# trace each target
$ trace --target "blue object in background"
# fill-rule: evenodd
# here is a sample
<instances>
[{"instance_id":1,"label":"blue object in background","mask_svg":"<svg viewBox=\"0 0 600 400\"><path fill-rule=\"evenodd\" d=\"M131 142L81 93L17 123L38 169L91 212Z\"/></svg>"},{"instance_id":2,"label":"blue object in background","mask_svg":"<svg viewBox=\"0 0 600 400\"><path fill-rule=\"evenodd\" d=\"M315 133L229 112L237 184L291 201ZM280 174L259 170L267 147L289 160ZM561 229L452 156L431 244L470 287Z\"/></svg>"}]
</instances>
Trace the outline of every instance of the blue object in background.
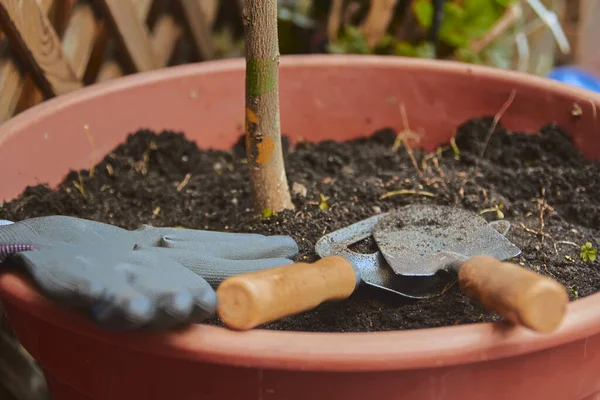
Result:
<instances>
[{"instance_id":1,"label":"blue object in background","mask_svg":"<svg viewBox=\"0 0 600 400\"><path fill-rule=\"evenodd\" d=\"M597 76L579 68L572 66L565 66L561 67L558 67L552 70L547 76L549 78L561 82L569 84L600 93L600 76Z\"/></svg>"}]
</instances>

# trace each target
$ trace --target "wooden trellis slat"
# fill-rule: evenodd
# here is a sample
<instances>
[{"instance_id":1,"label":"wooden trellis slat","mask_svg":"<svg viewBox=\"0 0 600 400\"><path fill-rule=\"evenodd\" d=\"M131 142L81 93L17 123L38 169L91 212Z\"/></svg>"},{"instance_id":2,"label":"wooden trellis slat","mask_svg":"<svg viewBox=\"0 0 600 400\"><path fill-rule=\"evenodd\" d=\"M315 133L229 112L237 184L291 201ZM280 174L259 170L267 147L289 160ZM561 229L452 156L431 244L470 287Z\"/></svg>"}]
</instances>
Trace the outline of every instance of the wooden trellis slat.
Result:
<instances>
[{"instance_id":1,"label":"wooden trellis slat","mask_svg":"<svg viewBox=\"0 0 600 400\"><path fill-rule=\"evenodd\" d=\"M0 35L3 45L0 45L0 59L4 60L3 66L0 70L0 74L15 80L15 82L5 81L0 86L0 92L4 97L4 102L0 103L3 107L0 111L0 122L9 118L14 114L33 105L38 103L43 100L43 96L40 90L33 81L31 74L25 74L21 73L19 66L15 63L14 56L10 50L9 41L4 35ZM38 3L44 14L48 14L53 5L53 0L37 0Z\"/></svg>"},{"instance_id":2,"label":"wooden trellis slat","mask_svg":"<svg viewBox=\"0 0 600 400\"><path fill-rule=\"evenodd\" d=\"M19 68L15 63L10 52L8 40L7 38L3 38L2 43L0 43L0 121L3 121L11 117L15 111L23 86L23 76Z\"/></svg>"},{"instance_id":3,"label":"wooden trellis slat","mask_svg":"<svg viewBox=\"0 0 600 400\"><path fill-rule=\"evenodd\" d=\"M0 23L6 35L12 43L16 44L22 58L33 71L44 94L49 97L81 88L83 84L77 78L62 49L61 43L51 23L45 14L43 8L34 0L0 0Z\"/></svg>"},{"instance_id":4,"label":"wooden trellis slat","mask_svg":"<svg viewBox=\"0 0 600 400\"><path fill-rule=\"evenodd\" d=\"M104 62L98 74L97 78L97 82L101 82L105 81L119 77L123 75L123 71L118 62L114 60L111 60Z\"/></svg>"},{"instance_id":5,"label":"wooden trellis slat","mask_svg":"<svg viewBox=\"0 0 600 400\"><path fill-rule=\"evenodd\" d=\"M84 75L91 56L97 32L97 25L93 10L88 4L78 4L73 8L62 42L62 47L77 79L81 81Z\"/></svg>"},{"instance_id":6,"label":"wooden trellis slat","mask_svg":"<svg viewBox=\"0 0 600 400\"><path fill-rule=\"evenodd\" d=\"M132 0L132 2L136 10L136 13L138 17L138 20L144 22L147 18L149 14L153 4L153 0Z\"/></svg>"},{"instance_id":7,"label":"wooden trellis slat","mask_svg":"<svg viewBox=\"0 0 600 400\"><path fill-rule=\"evenodd\" d=\"M168 15L163 15L158 20L154 28L151 42L156 62L159 67L164 67L168 62L178 41L183 36L183 29L177 24L172 16Z\"/></svg>"},{"instance_id":8,"label":"wooden trellis slat","mask_svg":"<svg viewBox=\"0 0 600 400\"><path fill-rule=\"evenodd\" d=\"M212 59L214 56L214 45L211 36L211 32L209 22L206 17L204 8L201 4L202 1L208 1L206 0L179 0L180 4L183 9L194 42L198 52L202 59Z\"/></svg>"},{"instance_id":9,"label":"wooden trellis slat","mask_svg":"<svg viewBox=\"0 0 600 400\"><path fill-rule=\"evenodd\" d=\"M52 0L37 0L37 2L41 9L44 15L48 15L52 6L53 6L54 1Z\"/></svg>"},{"instance_id":10,"label":"wooden trellis slat","mask_svg":"<svg viewBox=\"0 0 600 400\"><path fill-rule=\"evenodd\" d=\"M175 55L177 62L185 62L186 52L178 54L176 50L191 45L200 59L213 59L215 51L211 30L219 7L219 0L101 0L0 0L0 117L0 122L19 112L48 98L70 92L91 83L112 79L125 74L152 70L166 66ZM185 27L177 23L176 16L171 14L171 4L183 12L177 18L181 17ZM123 54L128 62L123 65L121 58Z\"/></svg>"},{"instance_id":11,"label":"wooden trellis slat","mask_svg":"<svg viewBox=\"0 0 600 400\"><path fill-rule=\"evenodd\" d=\"M69 23L71 14L73 9L78 2L78 0L50 0L51 6L45 13L52 22L55 30L58 36L62 37Z\"/></svg>"},{"instance_id":12,"label":"wooden trellis slat","mask_svg":"<svg viewBox=\"0 0 600 400\"><path fill-rule=\"evenodd\" d=\"M96 0L97 4L102 7L109 19L117 36L119 41L125 49L132 65L136 72L142 72L152 70L158 67L153 51L149 29L146 24L138 19L138 12L135 6L131 1L121 0Z\"/></svg>"}]
</instances>

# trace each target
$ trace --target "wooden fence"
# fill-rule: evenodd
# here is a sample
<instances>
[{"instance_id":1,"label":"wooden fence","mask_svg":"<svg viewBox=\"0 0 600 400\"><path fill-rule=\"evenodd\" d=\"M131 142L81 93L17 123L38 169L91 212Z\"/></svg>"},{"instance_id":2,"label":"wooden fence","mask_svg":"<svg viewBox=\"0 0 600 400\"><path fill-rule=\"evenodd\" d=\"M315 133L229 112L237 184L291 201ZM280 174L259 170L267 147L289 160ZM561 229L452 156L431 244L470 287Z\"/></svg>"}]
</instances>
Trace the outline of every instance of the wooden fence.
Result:
<instances>
[{"instance_id":1,"label":"wooden fence","mask_svg":"<svg viewBox=\"0 0 600 400\"><path fill-rule=\"evenodd\" d=\"M219 4L217 0L0 0L0 123L17 113L46 99L76 90L83 86L128 74L161 68L169 64L179 64L193 61L213 59L215 50L211 29L216 17Z\"/></svg>"},{"instance_id":2,"label":"wooden fence","mask_svg":"<svg viewBox=\"0 0 600 400\"><path fill-rule=\"evenodd\" d=\"M150 70L172 65L215 58L214 25L220 11L235 15L236 23L240 24L242 0L0 0L0 124L14 115L46 99L75 90L87 85L128 74ZM548 68L547 54L560 60L574 63L600 71L600 54L595 44L597 20L600 10L596 0L542 0L546 7L560 9L559 17L571 43L571 52L567 54L555 54L553 40L550 33L532 35L533 42L545 42L546 46L532 43L542 59L544 65ZM369 42L377 42L388 28L398 0L372 0L361 28ZM329 20L323 21L329 40L335 40L343 15L360 1L354 0L329 0ZM307 3L326 0L297 0L297 3ZM527 66L526 70L536 73L539 68ZM533 56L532 64L538 63Z\"/></svg>"}]
</instances>

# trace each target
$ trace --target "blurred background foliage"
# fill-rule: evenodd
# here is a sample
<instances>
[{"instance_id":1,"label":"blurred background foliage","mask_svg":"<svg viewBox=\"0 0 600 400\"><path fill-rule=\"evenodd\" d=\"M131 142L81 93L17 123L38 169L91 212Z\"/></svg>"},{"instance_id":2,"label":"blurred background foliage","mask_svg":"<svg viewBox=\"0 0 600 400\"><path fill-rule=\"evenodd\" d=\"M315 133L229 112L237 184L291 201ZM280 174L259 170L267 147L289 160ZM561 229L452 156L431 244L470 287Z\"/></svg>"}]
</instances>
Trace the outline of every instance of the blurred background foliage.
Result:
<instances>
[{"instance_id":1,"label":"blurred background foliage","mask_svg":"<svg viewBox=\"0 0 600 400\"><path fill-rule=\"evenodd\" d=\"M341 54L380 54L413 57L446 59L516 70L538 74L546 74L555 66L568 59L571 51L560 16L566 16L567 0L279 0L279 32L280 50L282 54L330 53ZM243 29L240 25L235 31L229 29L216 32L220 57L243 56Z\"/></svg>"}]
</instances>

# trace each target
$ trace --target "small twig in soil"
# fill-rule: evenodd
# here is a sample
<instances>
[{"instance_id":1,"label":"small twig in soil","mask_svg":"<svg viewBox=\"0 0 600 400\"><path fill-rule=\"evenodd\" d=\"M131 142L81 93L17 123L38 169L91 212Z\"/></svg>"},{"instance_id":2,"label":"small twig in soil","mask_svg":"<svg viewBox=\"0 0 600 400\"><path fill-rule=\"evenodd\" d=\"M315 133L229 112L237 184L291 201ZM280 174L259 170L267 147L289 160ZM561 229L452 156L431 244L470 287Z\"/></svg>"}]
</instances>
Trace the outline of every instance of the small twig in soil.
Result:
<instances>
[{"instance_id":1,"label":"small twig in soil","mask_svg":"<svg viewBox=\"0 0 600 400\"><path fill-rule=\"evenodd\" d=\"M482 194L484 199L484 203L488 203L489 199L488 200L487 190L485 188L481 188Z\"/></svg>"},{"instance_id":2,"label":"small twig in soil","mask_svg":"<svg viewBox=\"0 0 600 400\"><path fill-rule=\"evenodd\" d=\"M437 157L433 157L432 161L436 170L440 177L442 186L446 192L448 191L448 187L446 183L445 182L445 175L439 165L439 162Z\"/></svg>"},{"instance_id":3,"label":"small twig in soil","mask_svg":"<svg viewBox=\"0 0 600 400\"><path fill-rule=\"evenodd\" d=\"M460 158L460 150L456 144L456 140L455 135L453 135L450 140L450 146L454 153L454 158L455 160L459 160Z\"/></svg>"},{"instance_id":4,"label":"small twig in soil","mask_svg":"<svg viewBox=\"0 0 600 400\"><path fill-rule=\"evenodd\" d=\"M432 158L436 157L436 154L434 153L427 153L423 158L421 162L421 170L423 171L427 170L427 164Z\"/></svg>"},{"instance_id":5,"label":"small twig in soil","mask_svg":"<svg viewBox=\"0 0 600 400\"><path fill-rule=\"evenodd\" d=\"M525 231L534 235L540 236L542 237L546 237L550 239L552 239L552 236L542 231L537 231L533 229L527 227L522 223L520 223L521 228Z\"/></svg>"},{"instance_id":6,"label":"small twig in soil","mask_svg":"<svg viewBox=\"0 0 600 400\"><path fill-rule=\"evenodd\" d=\"M396 138L392 147L392 151L396 152L399 149L400 145L403 145L411 160L415 169L422 179L423 175L418 165L418 163L411 148L405 140L409 138L418 140L420 138L418 134L411 130L409 124L408 119L406 113L406 109L403 103L399 105L400 109L403 127L403 130L397 134Z\"/></svg>"},{"instance_id":7,"label":"small twig in soil","mask_svg":"<svg viewBox=\"0 0 600 400\"><path fill-rule=\"evenodd\" d=\"M507 101L503 105L499 111L494 117L492 123L485 139L484 145L479 158L482 158L484 154L487 147L488 143L503 115L508 109L514 100L516 95L516 91L517 90L513 89Z\"/></svg>"},{"instance_id":8,"label":"small twig in soil","mask_svg":"<svg viewBox=\"0 0 600 400\"><path fill-rule=\"evenodd\" d=\"M91 133L89 127L89 125L85 124L83 128L84 128L84 133L86 134L90 147L90 159L95 147L94 139ZM93 161L91 161L91 166L89 169L89 177L93 177L94 175L95 170L95 166Z\"/></svg>"},{"instance_id":9,"label":"small twig in soil","mask_svg":"<svg viewBox=\"0 0 600 400\"><path fill-rule=\"evenodd\" d=\"M458 282L458 280L453 280L455 281L450 282L447 284L445 286L442 290L440 294L441 295L442 295L446 292Z\"/></svg>"},{"instance_id":10,"label":"small twig in soil","mask_svg":"<svg viewBox=\"0 0 600 400\"><path fill-rule=\"evenodd\" d=\"M86 191L85 190L83 178L80 171L78 171L78 177L79 181L72 181L73 184L81 194L83 197L87 199Z\"/></svg>"},{"instance_id":11,"label":"small twig in soil","mask_svg":"<svg viewBox=\"0 0 600 400\"><path fill-rule=\"evenodd\" d=\"M431 186L436 183L443 183L442 179L438 177L439 178L429 178L424 180L424 182L427 186Z\"/></svg>"},{"instance_id":12,"label":"small twig in soil","mask_svg":"<svg viewBox=\"0 0 600 400\"><path fill-rule=\"evenodd\" d=\"M177 187L177 191L180 192L185 188L190 181L192 175L190 174L192 173L187 173L181 183L179 183Z\"/></svg>"},{"instance_id":13,"label":"small twig in soil","mask_svg":"<svg viewBox=\"0 0 600 400\"><path fill-rule=\"evenodd\" d=\"M143 175L146 175L148 171L147 169L151 152L157 149L156 143L154 139L152 139L144 153L142 155L142 159L135 163L135 167L136 171L137 171Z\"/></svg>"},{"instance_id":14,"label":"small twig in soil","mask_svg":"<svg viewBox=\"0 0 600 400\"><path fill-rule=\"evenodd\" d=\"M413 190L406 190L402 189L404 190L400 190L388 192L379 197L379 200L399 195L419 195L428 197L432 197L436 196L432 193L427 191Z\"/></svg>"},{"instance_id":15,"label":"small twig in soil","mask_svg":"<svg viewBox=\"0 0 600 400\"><path fill-rule=\"evenodd\" d=\"M544 269L546 273L556 279L557 279L556 275L555 275L550 271L548 269L546 264L543 264Z\"/></svg>"},{"instance_id":16,"label":"small twig in soil","mask_svg":"<svg viewBox=\"0 0 600 400\"><path fill-rule=\"evenodd\" d=\"M551 213L555 212L553 207L552 207L546 202L545 197L545 188L541 188L541 198L536 199L537 207L537 208L540 213L539 217L540 223L540 227L539 231L542 232L545 226L545 221L544 217L547 210Z\"/></svg>"},{"instance_id":17,"label":"small twig in soil","mask_svg":"<svg viewBox=\"0 0 600 400\"><path fill-rule=\"evenodd\" d=\"M575 243L570 241L565 241L561 240L559 241L555 241L554 244L554 248L557 255L558 255L558 244L565 244L573 246L579 249L580 247L579 245Z\"/></svg>"}]
</instances>

